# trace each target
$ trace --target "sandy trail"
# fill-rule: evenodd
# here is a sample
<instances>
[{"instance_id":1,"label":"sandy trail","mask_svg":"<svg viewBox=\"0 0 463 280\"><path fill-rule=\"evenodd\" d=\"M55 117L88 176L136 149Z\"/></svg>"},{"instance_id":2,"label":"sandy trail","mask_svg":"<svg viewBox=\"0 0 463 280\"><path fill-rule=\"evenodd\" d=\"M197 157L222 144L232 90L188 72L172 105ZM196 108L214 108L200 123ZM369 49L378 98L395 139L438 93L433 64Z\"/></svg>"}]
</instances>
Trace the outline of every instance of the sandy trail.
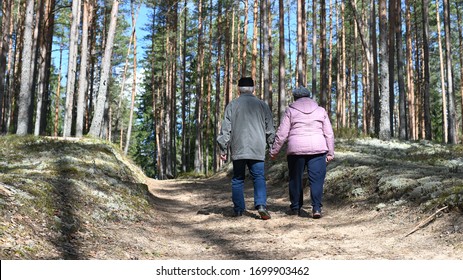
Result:
<instances>
[{"instance_id":1,"label":"sandy trail","mask_svg":"<svg viewBox=\"0 0 463 280\"><path fill-rule=\"evenodd\" d=\"M152 258L161 259L187 259L194 260L217 259L326 259L334 260L393 259L411 260L416 259L463 259L462 235L458 229L463 225L463 217L455 213L442 213L430 224L407 237L404 236L429 214L421 214L415 209L400 206L380 212L370 205L357 204L340 206L334 205L328 201L324 202L323 219L315 220L309 217L288 216L284 213L288 209L287 186L268 184L268 207L272 216L272 220L262 221L255 210L249 210L247 216L233 218L229 178L222 174L209 179L183 180L148 180L149 189L155 198L156 218L148 225L142 228L150 234L142 245ZM253 206L252 185L247 178L246 183L246 201L248 209ZM305 200L304 210L310 214L310 202Z\"/></svg>"}]
</instances>

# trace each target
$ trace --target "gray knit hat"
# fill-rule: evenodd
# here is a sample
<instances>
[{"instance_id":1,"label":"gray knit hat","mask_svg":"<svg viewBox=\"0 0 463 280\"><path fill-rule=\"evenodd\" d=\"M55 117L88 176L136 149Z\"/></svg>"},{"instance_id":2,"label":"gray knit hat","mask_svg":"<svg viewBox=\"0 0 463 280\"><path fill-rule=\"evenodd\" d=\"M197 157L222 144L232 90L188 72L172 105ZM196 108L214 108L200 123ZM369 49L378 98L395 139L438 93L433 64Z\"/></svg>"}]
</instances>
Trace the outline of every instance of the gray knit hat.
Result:
<instances>
[{"instance_id":1,"label":"gray knit hat","mask_svg":"<svg viewBox=\"0 0 463 280\"><path fill-rule=\"evenodd\" d=\"M293 89L292 93L294 97L294 98L307 97L311 97L311 92L306 88L302 86L296 87L298 88Z\"/></svg>"}]
</instances>

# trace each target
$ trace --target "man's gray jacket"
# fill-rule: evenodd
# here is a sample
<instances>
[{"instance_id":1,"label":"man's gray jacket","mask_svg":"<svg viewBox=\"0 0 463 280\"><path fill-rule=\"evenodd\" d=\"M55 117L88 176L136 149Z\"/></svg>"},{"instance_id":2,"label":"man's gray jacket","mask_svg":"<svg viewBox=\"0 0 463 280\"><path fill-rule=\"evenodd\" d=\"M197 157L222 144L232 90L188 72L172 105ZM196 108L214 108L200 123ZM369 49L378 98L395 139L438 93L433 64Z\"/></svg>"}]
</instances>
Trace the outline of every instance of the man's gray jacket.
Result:
<instances>
[{"instance_id":1,"label":"man's gray jacket","mask_svg":"<svg viewBox=\"0 0 463 280\"><path fill-rule=\"evenodd\" d=\"M270 147L273 143L275 135L275 129L272 114L268 105L264 102L252 94L248 93L242 93L240 97L230 102L226 107L220 133L217 139L217 141L221 149L222 154L225 154L228 146L231 148L232 160L249 159L265 161L266 145Z\"/></svg>"}]
</instances>

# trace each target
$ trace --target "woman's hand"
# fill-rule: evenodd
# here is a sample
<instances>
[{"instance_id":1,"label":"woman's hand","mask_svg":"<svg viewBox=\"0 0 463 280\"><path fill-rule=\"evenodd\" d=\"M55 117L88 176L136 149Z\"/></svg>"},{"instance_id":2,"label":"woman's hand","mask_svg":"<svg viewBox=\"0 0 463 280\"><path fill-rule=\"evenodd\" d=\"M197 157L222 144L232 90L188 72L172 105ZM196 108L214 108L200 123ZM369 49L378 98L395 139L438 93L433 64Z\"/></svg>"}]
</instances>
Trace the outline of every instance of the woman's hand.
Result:
<instances>
[{"instance_id":1,"label":"woman's hand","mask_svg":"<svg viewBox=\"0 0 463 280\"><path fill-rule=\"evenodd\" d=\"M326 158L326 162L328 163L334 159L334 156L330 155L327 155Z\"/></svg>"}]
</instances>

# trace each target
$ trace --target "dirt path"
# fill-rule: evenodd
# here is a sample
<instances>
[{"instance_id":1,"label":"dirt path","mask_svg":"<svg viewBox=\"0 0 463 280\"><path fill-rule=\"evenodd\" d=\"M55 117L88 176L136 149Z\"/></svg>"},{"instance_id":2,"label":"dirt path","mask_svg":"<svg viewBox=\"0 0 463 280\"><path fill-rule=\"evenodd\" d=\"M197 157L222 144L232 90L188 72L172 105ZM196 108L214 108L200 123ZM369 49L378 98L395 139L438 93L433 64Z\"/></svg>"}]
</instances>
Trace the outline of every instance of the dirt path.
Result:
<instances>
[{"instance_id":1,"label":"dirt path","mask_svg":"<svg viewBox=\"0 0 463 280\"><path fill-rule=\"evenodd\" d=\"M138 239L133 235L146 258L157 259L187 259L194 260L217 259L339 259L343 260L370 259L463 259L463 248L462 237L463 217L456 213L442 213L430 224L407 237L403 237L430 213L420 213L416 210L401 206L385 211L379 211L368 205L335 206L325 201L323 219L313 220L309 216L303 217L287 216L285 212L288 206L287 190L286 186L269 184L268 203L272 216L272 220L264 221L259 218L256 211L249 211L249 215L238 218L231 217L232 208L229 178L222 174L207 180L148 180L149 189L154 196L156 216L149 224L139 225L138 231L143 231ZM246 180L246 201L248 209L253 209L252 184ZM310 203L305 201L304 211L310 212Z\"/></svg>"}]
</instances>

